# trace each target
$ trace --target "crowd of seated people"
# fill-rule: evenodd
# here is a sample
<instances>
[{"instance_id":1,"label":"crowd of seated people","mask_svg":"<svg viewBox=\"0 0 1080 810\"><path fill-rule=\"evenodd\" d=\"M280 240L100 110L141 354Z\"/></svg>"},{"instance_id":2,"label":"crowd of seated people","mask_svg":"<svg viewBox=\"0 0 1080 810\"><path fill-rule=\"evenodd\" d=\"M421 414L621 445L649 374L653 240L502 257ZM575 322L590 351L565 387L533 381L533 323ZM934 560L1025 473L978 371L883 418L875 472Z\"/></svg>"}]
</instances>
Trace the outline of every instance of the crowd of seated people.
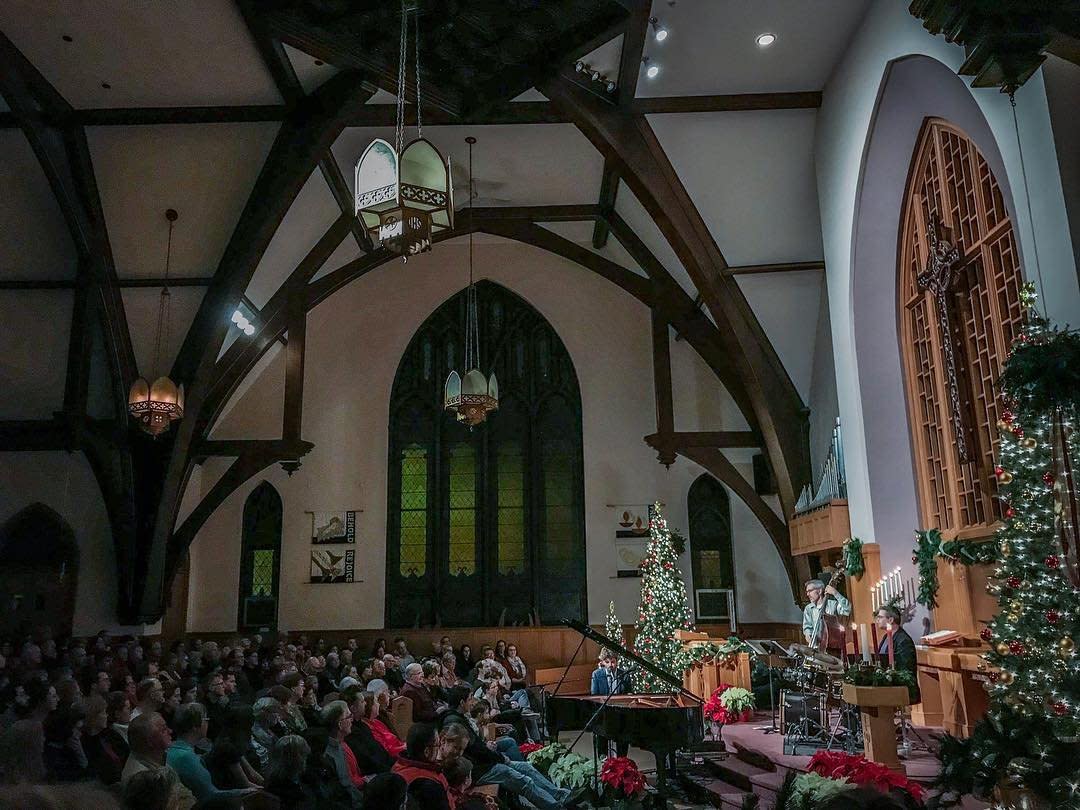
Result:
<instances>
[{"instance_id":1,"label":"crowd of seated people","mask_svg":"<svg viewBox=\"0 0 1080 810\"><path fill-rule=\"evenodd\" d=\"M26 796L51 793L57 806L185 810L189 808L276 808L486 810L493 807L558 809L576 806L570 792L557 787L526 762L518 745L540 739L539 717L528 687L528 670L512 643L483 647L475 659L468 644L456 649L444 635L427 655L413 656L404 639L378 640L367 655L352 638L340 647L302 637L271 642L257 635L227 643L187 639L166 646L157 640L108 637L104 632L90 639L53 640L48 634L0 643L0 808L28 806Z\"/></svg>"}]
</instances>

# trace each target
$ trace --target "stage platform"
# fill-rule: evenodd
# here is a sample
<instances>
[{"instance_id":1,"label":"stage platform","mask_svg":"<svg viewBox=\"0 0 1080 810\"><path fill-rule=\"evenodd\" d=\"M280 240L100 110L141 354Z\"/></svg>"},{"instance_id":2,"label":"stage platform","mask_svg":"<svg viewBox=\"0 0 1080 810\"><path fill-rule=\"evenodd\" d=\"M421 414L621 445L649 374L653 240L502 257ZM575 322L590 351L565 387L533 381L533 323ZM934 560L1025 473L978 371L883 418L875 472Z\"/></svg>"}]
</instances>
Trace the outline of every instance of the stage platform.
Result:
<instances>
[{"instance_id":1,"label":"stage platform","mask_svg":"<svg viewBox=\"0 0 1080 810\"><path fill-rule=\"evenodd\" d=\"M722 735L730 756L720 761L708 761L684 772L689 801L669 801L670 810L686 810L711 807L741 810L748 795L753 794L758 798L757 810L775 810L776 794L788 771L806 772L811 756L787 756L783 751L783 734L764 734L755 727L769 725L769 712L757 712L752 722L725 726ZM935 756L927 751L914 750L904 760L908 777L928 787L938 774L939 764ZM629 754L643 771L655 771L655 759L647 752L632 748ZM585 734L575 750L586 755L592 750L591 735ZM991 805L967 798L962 806L964 810L984 810ZM940 732L939 728L915 727L918 734L927 741ZM569 745L577 735L575 731L560 735L560 741Z\"/></svg>"}]
</instances>

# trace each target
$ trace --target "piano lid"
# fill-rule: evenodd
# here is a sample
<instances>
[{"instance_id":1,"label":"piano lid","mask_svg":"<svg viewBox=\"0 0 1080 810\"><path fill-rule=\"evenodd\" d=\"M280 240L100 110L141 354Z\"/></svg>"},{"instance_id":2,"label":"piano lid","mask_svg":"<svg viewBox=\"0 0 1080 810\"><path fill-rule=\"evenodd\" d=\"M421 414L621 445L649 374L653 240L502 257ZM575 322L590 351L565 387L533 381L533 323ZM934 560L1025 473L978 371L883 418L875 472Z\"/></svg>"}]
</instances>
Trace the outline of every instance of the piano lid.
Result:
<instances>
[{"instance_id":1,"label":"piano lid","mask_svg":"<svg viewBox=\"0 0 1080 810\"><path fill-rule=\"evenodd\" d=\"M602 634L585 624L575 619L563 619L561 623L578 632L582 635L605 648L615 651L620 655L636 663L644 669L671 686L674 690L691 698L696 703L704 703L701 698L684 688L680 679L663 670L654 664L640 657L617 642Z\"/></svg>"}]
</instances>

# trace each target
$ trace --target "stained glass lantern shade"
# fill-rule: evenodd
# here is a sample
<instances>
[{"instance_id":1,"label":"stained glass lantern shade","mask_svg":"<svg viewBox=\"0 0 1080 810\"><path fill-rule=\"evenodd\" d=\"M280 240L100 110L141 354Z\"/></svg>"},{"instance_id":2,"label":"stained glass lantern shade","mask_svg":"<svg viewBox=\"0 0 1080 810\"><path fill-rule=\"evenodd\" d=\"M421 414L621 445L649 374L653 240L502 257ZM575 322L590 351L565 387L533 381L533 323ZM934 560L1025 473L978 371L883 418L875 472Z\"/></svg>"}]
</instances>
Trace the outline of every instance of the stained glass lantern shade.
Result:
<instances>
[{"instance_id":1,"label":"stained glass lantern shade","mask_svg":"<svg viewBox=\"0 0 1080 810\"><path fill-rule=\"evenodd\" d=\"M169 377L161 376L151 385L143 378L138 378L133 384L129 393L129 412L139 423L140 428L151 435L156 436L166 431L172 422L183 417L184 411L184 385L177 387Z\"/></svg>"},{"instance_id":2,"label":"stained glass lantern shade","mask_svg":"<svg viewBox=\"0 0 1080 810\"><path fill-rule=\"evenodd\" d=\"M498 384L494 372L488 380L478 369L470 369L462 380L456 371L451 372L445 384L444 397L444 409L455 413L458 420L472 427L485 421L488 414L498 409Z\"/></svg>"},{"instance_id":3,"label":"stained glass lantern shade","mask_svg":"<svg viewBox=\"0 0 1080 810\"><path fill-rule=\"evenodd\" d=\"M355 174L355 211L374 240L401 256L430 251L433 235L453 227L453 202L451 165L427 139L419 138L406 145L399 157L392 145L381 139L375 139L364 152L357 164Z\"/></svg>"}]
</instances>

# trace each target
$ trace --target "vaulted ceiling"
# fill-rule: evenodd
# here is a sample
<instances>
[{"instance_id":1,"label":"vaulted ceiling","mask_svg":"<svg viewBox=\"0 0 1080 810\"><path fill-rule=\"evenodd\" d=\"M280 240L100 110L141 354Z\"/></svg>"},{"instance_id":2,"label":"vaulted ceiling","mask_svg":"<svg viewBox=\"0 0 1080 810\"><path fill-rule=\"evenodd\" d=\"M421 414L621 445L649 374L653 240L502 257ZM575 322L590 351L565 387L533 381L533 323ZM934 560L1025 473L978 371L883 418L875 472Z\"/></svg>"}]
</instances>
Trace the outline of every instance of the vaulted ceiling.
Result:
<instances>
[{"instance_id":1,"label":"vaulted ceiling","mask_svg":"<svg viewBox=\"0 0 1080 810\"><path fill-rule=\"evenodd\" d=\"M243 299L256 313L282 296L282 286L306 260L316 282L349 262L364 262L368 247L347 221L333 244L322 240L351 209L352 165L370 138L392 134L396 83L399 3L395 0L202 0L196 3L136 4L115 0L8 0L0 6L3 68L19 65L19 81L0 80L0 94L27 93L0 103L0 305L17 314L19 328L0 330L0 371L9 384L0 399L0 420L48 420L64 409L73 316L80 312L78 287L87 247L77 243L53 167L57 155L73 156L73 174L104 245L101 285L112 285L119 310L136 369L152 375L153 333L167 237L166 207L180 211L172 251L172 328L161 365L189 378L226 358L227 313ZM634 195L619 154L601 149L565 106L536 89L565 81L586 92L586 101L646 120L732 274L799 399L806 400L821 287L822 250L813 162L813 139L820 92L866 9L867 0L800 2L720 0L421 0L420 17L425 133L459 168L466 163L465 135L474 135L478 207L511 211L543 206L592 208L576 219L564 209L534 223L557 239L643 279L662 269L705 319L718 319L696 263L656 216L655 201ZM607 236L609 213L636 234L637 247ZM267 166L299 166L307 156L314 162L302 177L268 176ZM578 60L616 83L612 91L573 68ZM649 19L656 16L672 33L662 44L650 35ZM769 49L758 48L753 38L766 30L778 38ZM641 56L661 69L654 80L643 75ZM316 138L326 138L326 150L303 154ZM489 239L522 233L504 224ZM247 257L240 239L262 246ZM41 364L56 378L42 387ZM181 485L186 471L169 473ZM249 258L248 270L229 275Z\"/></svg>"}]
</instances>

